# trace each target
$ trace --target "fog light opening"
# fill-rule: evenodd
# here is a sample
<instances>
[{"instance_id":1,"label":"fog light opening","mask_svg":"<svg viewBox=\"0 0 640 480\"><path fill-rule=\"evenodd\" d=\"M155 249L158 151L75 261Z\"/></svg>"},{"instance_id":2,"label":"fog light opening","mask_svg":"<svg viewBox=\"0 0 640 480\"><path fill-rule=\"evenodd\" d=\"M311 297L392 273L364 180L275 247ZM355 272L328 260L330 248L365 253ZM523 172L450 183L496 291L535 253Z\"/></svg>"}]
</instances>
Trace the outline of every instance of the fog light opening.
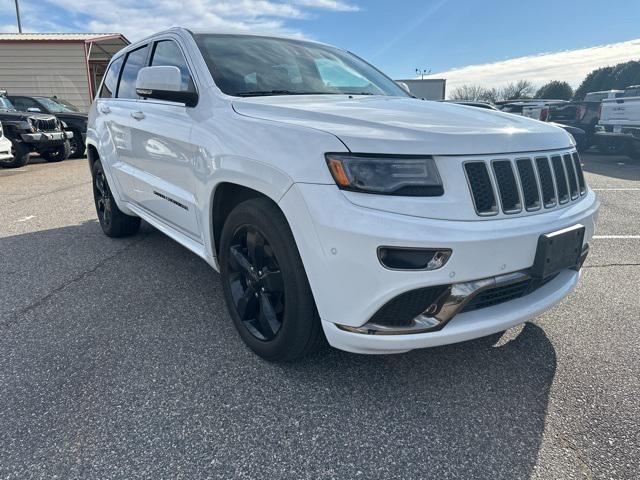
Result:
<instances>
[{"instance_id":1,"label":"fog light opening","mask_svg":"<svg viewBox=\"0 0 640 480\"><path fill-rule=\"evenodd\" d=\"M378 257L381 264L386 268L393 270L435 270L443 267L447 262L451 256L453 250L447 249L430 249L406 247L385 247L378 247Z\"/></svg>"}]
</instances>

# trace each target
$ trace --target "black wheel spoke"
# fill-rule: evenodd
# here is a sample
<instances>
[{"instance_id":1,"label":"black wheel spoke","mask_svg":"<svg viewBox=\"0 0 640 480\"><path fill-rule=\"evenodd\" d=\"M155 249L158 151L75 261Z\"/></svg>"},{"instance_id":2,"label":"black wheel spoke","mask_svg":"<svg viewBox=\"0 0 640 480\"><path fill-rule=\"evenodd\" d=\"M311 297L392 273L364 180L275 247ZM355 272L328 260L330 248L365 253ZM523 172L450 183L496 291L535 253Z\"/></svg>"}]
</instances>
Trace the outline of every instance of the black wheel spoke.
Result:
<instances>
[{"instance_id":1,"label":"black wheel spoke","mask_svg":"<svg viewBox=\"0 0 640 480\"><path fill-rule=\"evenodd\" d=\"M261 278L262 283L268 292L282 292L284 287L283 282L282 273L278 270L266 270Z\"/></svg>"},{"instance_id":2,"label":"black wheel spoke","mask_svg":"<svg viewBox=\"0 0 640 480\"><path fill-rule=\"evenodd\" d=\"M244 327L251 335L262 341L269 341L275 338L282 327L285 309L283 276L273 249L264 236L255 226L245 225L237 229L229 248L227 261L228 271L227 280L236 312Z\"/></svg>"},{"instance_id":3,"label":"black wheel spoke","mask_svg":"<svg viewBox=\"0 0 640 480\"><path fill-rule=\"evenodd\" d=\"M231 253L230 257L231 265L234 270L241 271L246 275L253 276L253 272L252 265L250 259L245 256L242 252L239 246L232 246L231 249Z\"/></svg>"},{"instance_id":4,"label":"black wheel spoke","mask_svg":"<svg viewBox=\"0 0 640 480\"><path fill-rule=\"evenodd\" d=\"M264 250L265 242L264 238L260 233L253 229L252 229L247 232L247 247L249 258L251 262L256 268L260 268L264 266Z\"/></svg>"},{"instance_id":5,"label":"black wheel spoke","mask_svg":"<svg viewBox=\"0 0 640 480\"><path fill-rule=\"evenodd\" d=\"M101 196L105 197L106 191L105 193L104 176L100 172L96 177L95 185L99 192Z\"/></svg>"},{"instance_id":6,"label":"black wheel spoke","mask_svg":"<svg viewBox=\"0 0 640 480\"><path fill-rule=\"evenodd\" d=\"M252 288L247 288L243 294L239 299L237 305L238 313L240 317L243 321L252 320L250 319L255 318L258 305L258 300L256 297Z\"/></svg>"},{"instance_id":7,"label":"black wheel spoke","mask_svg":"<svg viewBox=\"0 0 640 480\"><path fill-rule=\"evenodd\" d=\"M258 316L258 320L263 334L267 339L273 338L280 329L281 323L278 319L272 304L267 294L263 293L260 296L260 311Z\"/></svg>"}]
</instances>

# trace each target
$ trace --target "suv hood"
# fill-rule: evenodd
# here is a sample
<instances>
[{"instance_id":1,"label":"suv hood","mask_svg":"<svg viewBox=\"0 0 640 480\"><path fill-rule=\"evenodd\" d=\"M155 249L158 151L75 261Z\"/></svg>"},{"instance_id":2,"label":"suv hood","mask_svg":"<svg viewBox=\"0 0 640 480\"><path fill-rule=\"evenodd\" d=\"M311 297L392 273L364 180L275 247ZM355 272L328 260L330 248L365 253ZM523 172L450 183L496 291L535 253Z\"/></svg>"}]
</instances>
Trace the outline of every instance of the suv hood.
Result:
<instances>
[{"instance_id":1,"label":"suv hood","mask_svg":"<svg viewBox=\"0 0 640 480\"><path fill-rule=\"evenodd\" d=\"M22 112L14 111L0 110L0 120L4 119L8 121L25 121L29 118L43 120L51 120L56 118L52 115L32 112Z\"/></svg>"},{"instance_id":2,"label":"suv hood","mask_svg":"<svg viewBox=\"0 0 640 480\"><path fill-rule=\"evenodd\" d=\"M572 145L571 137L560 128L520 116L466 106L408 98L375 96L371 97L339 95L311 95L307 96L278 96L249 98L233 101L233 108L239 114L256 118L312 128L330 133L338 137L352 152L367 153L453 155L508 153L549 150L566 148Z\"/></svg>"}]
</instances>

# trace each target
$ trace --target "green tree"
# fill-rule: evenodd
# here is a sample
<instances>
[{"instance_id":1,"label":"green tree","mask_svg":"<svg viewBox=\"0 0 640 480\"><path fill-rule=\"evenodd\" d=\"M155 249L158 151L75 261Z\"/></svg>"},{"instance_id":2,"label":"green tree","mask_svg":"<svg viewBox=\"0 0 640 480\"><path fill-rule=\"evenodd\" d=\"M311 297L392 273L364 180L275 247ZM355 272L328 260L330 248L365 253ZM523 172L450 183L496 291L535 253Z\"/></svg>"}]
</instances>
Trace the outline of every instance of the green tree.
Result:
<instances>
[{"instance_id":1,"label":"green tree","mask_svg":"<svg viewBox=\"0 0 640 480\"><path fill-rule=\"evenodd\" d=\"M629 86L640 84L640 61L630 61L613 66L605 67L594 70L590 72L576 91L575 90L574 100L583 100L585 95L590 92L617 89L623 89Z\"/></svg>"},{"instance_id":2,"label":"green tree","mask_svg":"<svg viewBox=\"0 0 640 480\"><path fill-rule=\"evenodd\" d=\"M536 93L535 97L542 99L549 99L570 100L573 96L574 92L570 85L566 82L562 81L554 81L549 82L541 87Z\"/></svg>"}]
</instances>

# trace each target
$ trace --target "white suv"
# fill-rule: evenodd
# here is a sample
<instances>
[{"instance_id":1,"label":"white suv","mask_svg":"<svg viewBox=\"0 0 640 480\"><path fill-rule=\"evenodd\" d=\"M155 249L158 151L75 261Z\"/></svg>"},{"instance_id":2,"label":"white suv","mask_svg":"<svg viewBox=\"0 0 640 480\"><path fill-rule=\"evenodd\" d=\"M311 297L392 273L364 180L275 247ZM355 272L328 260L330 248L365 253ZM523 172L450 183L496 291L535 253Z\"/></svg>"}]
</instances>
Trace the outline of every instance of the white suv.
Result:
<instances>
[{"instance_id":1,"label":"white suv","mask_svg":"<svg viewBox=\"0 0 640 480\"><path fill-rule=\"evenodd\" d=\"M0 163L3 161L8 161L13 159L12 150L12 144L10 140L4 136L3 126L0 122Z\"/></svg>"},{"instance_id":2,"label":"white suv","mask_svg":"<svg viewBox=\"0 0 640 480\"><path fill-rule=\"evenodd\" d=\"M87 141L98 217L105 233L113 237L135 234L142 218L207 261L221 276L229 312L242 338L256 353L270 360L293 360L313 350L326 338L332 346L357 353L392 353L462 341L501 331L533 318L565 297L575 285L593 233L599 202L586 184L572 138L559 128L522 117L465 106L414 99L381 72L347 51L310 41L170 29L127 47L113 58L90 113Z\"/></svg>"}]
</instances>

